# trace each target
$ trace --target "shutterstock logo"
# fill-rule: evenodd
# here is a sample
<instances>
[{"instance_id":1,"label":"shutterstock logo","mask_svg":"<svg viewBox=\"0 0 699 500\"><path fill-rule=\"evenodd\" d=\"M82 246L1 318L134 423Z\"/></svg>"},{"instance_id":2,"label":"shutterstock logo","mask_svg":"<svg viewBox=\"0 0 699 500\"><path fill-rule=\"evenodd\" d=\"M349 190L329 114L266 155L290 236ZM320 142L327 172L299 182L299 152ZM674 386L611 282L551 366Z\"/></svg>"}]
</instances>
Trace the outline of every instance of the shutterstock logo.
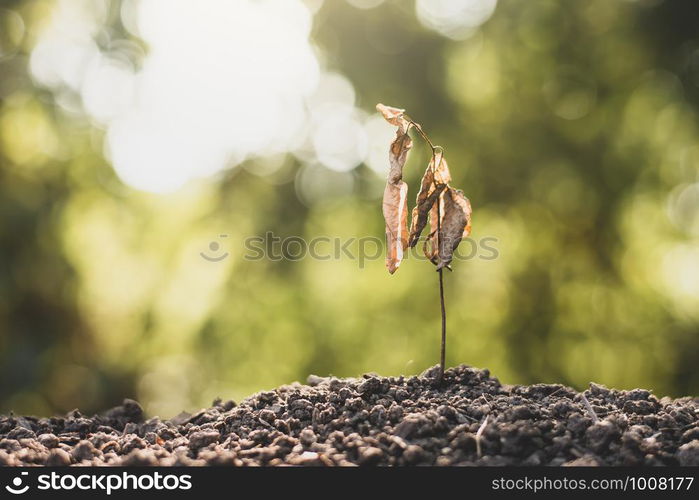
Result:
<instances>
[{"instance_id":1,"label":"shutterstock logo","mask_svg":"<svg viewBox=\"0 0 699 500\"><path fill-rule=\"evenodd\" d=\"M5 486L5 488L8 492L13 494L18 495L26 493L29 489L29 485L24 485L23 487L24 481L24 476L28 476L28 472L21 472L20 476L15 477L12 481L10 485Z\"/></svg>"}]
</instances>

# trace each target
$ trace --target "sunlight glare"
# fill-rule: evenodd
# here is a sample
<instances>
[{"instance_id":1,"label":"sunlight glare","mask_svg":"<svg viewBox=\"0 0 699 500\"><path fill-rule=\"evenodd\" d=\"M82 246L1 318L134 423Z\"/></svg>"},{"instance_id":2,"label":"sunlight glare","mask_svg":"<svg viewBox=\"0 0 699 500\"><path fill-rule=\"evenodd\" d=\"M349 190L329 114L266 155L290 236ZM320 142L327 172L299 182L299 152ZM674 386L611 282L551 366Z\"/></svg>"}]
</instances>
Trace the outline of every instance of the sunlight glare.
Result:
<instances>
[{"instance_id":1,"label":"sunlight glare","mask_svg":"<svg viewBox=\"0 0 699 500\"><path fill-rule=\"evenodd\" d=\"M436 31L445 36L458 40L462 40L473 34L474 30L490 18L496 8L497 0L416 0L416 10L419 20L423 25Z\"/></svg>"},{"instance_id":2,"label":"sunlight glare","mask_svg":"<svg viewBox=\"0 0 699 500\"><path fill-rule=\"evenodd\" d=\"M108 51L100 52L94 41L104 17L103 10L88 8L84 2L58 2L49 27L42 32L32 55L32 75L40 83L62 93L66 87L80 93L83 107L97 125L106 129L105 153L123 181L135 188L152 192L174 191L192 179L211 176L250 157L289 152L303 146L309 126L309 98L317 88L321 72L319 63L309 39L313 15L301 0L208 0L196 4L182 0L130 0L122 10L125 26L143 39L148 49L139 72L134 71ZM319 154L331 168L345 169L362 161L361 133L349 154L340 147ZM345 80L341 93L354 113L354 88ZM111 40L117 47L123 40Z\"/></svg>"}]
</instances>

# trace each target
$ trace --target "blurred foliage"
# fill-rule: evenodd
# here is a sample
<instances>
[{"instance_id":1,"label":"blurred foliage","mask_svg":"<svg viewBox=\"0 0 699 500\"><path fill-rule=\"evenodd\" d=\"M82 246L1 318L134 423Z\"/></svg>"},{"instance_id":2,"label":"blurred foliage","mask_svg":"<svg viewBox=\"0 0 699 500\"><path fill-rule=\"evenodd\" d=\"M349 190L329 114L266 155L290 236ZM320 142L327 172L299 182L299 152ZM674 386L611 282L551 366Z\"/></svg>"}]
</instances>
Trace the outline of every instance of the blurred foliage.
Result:
<instances>
[{"instance_id":1,"label":"blurred foliage","mask_svg":"<svg viewBox=\"0 0 699 500\"><path fill-rule=\"evenodd\" d=\"M661 395L699 394L699 47L696 4L691 1L499 1L492 17L464 40L451 40L421 25L412 2L392 0L367 10L336 0L325 2L314 17L312 38L324 63L353 82L359 107L372 114L375 102L405 107L446 150L455 185L463 186L474 207L474 238L496 237L498 259L457 262L446 278L449 364L465 363L488 368L505 383L561 382L582 389L590 380L619 388L646 387ZM213 179L194 181L172 194L148 194L123 185L102 153L103 130L82 113L66 113L63 97L35 83L28 68L36 37L51 11L52 1L20 0L0 3L0 410L46 414L78 407L93 412L132 396L141 400L149 412L165 416L207 404L216 396L237 398L314 374L352 376L367 372L416 374L438 361L440 321L436 273L428 263L406 261L395 276L388 276L381 258L360 264L351 259L244 260L244 239L271 231L280 236L383 237L380 201L384 180L364 164L345 174L306 164L293 155L248 160ZM412 198L427 154L417 145L406 170ZM111 1L106 23L113 36L131 38L119 21L119 2ZM215 265L199 257L213 239L231 256Z\"/></svg>"}]
</instances>

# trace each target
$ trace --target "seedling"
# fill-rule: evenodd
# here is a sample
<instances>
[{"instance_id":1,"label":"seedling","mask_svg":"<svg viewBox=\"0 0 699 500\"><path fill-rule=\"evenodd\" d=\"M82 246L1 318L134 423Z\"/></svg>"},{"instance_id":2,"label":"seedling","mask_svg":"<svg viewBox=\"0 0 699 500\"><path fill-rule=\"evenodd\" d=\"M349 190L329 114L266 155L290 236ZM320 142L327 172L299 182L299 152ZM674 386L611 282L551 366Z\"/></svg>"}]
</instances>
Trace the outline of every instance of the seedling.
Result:
<instances>
[{"instance_id":1,"label":"seedling","mask_svg":"<svg viewBox=\"0 0 699 500\"><path fill-rule=\"evenodd\" d=\"M443 268L451 269L453 254L463 237L469 237L471 230L471 204L462 192L450 186L451 177L442 147L433 144L420 125L414 121L401 109L378 104L376 108L389 123L397 127L396 136L389 148L390 168L383 198L383 213L386 224L386 237L387 245L386 266L390 274L394 274L400 265L405 251L417 244L424 228L429 220L430 232L424 243L423 250L426 256L436 267L439 277L439 289L441 312L441 351L438 381L442 383L445 367L446 345L446 313L444 295ZM409 132L413 128L432 150L432 157L424 173L411 218L410 231L407 225L407 206L408 185L402 180L403 170L412 142Z\"/></svg>"}]
</instances>

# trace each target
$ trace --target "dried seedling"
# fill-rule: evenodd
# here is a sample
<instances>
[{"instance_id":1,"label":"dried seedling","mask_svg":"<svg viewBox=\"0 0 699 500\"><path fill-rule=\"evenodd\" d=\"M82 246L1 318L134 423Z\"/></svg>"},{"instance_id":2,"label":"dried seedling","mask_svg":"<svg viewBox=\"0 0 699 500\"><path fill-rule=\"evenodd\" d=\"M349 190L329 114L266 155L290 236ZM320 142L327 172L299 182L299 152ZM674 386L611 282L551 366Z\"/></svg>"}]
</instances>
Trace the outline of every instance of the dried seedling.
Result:
<instances>
[{"instance_id":1,"label":"dried seedling","mask_svg":"<svg viewBox=\"0 0 699 500\"><path fill-rule=\"evenodd\" d=\"M451 178L443 149L433 144L419 124L415 122L401 109L378 104L376 108L389 123L397 127L396 136L389 148L390 167L383 199L383 213L386 224L386 236L387 248L386 263L389 273L393 274L399 267L405 251L418 243L423 230L429 221L430 231L425 241L423 250L428 259L435 265L439 276L439 285L442 325L439 382L443 377L445 366L446 340L446 314L444 297L443 268L449 269L456 248L464 237L468 237L471 231L471 204L462 192L450 186ZM422 179L415 206L412 211L410 228L408 231L408 186L402 179L403 171L412 143L409 133L413 128L431 149L432 155Z\"/></svg>"}]
</instances>

